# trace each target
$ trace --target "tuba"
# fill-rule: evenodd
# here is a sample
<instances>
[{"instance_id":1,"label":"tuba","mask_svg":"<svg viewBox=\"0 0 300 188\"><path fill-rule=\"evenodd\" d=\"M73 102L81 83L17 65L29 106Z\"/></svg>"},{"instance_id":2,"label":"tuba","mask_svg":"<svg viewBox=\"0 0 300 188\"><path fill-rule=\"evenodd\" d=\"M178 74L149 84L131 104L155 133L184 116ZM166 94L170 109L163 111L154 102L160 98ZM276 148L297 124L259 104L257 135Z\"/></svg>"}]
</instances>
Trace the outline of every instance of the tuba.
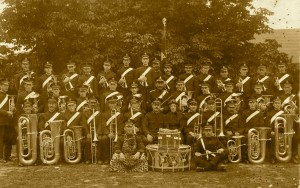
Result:
<instances>
[{"instance_id":1,"label":"tuba","mask_svg":"<svg viewBox=\"0 0 300 188\"><path fill-rule=\"evenodd\" d=\"M293 121L294 115L290 114L283 114L282 117L277 117L275 120L275 129L274 127L275 133L275 156L278 160L282 162L289 162L292 156L292 138L295 133L293 130Z\"/></svg>"},{"instance_id":2,"label":"tuba","mask_svg":"<svg viewBox=\"0 0 300 188\"><path fill-rule=\"evenodd\" d=\"M62 126L64 121L62 120L56 120L49 122L49 124L51 131L49 130L44 130L40 132L40 137L39 135L40 143L40 155L41 159L44 164L50 164L48 165L54 164L58 162L60 158L60 134Z\"/></svg>"},{"instance_id":3,"label":"tuba","mask_svg":"<svg viewBox=\"0 0 300 188\"><path fill-rule=\"evenodd\" d=\"M231 138L235 140L229 140L227 142L227 147L229 152L228 156L228 160L232 163L239 163L242 159L242 154L241 145L242 147L241 141L244 136L231 136L233 137Z\"/></svg>"},{"instance_id":4,"label":"tuba","mask_svg":"<svg viewBox=\"0 0 300 188\"><path fill-rule=\"evenodd\" d=\"M220 137L224 137L225 135L223 131L223 117L222 112L223 114L222 109L223 108L222 105L223 103L221 98L216 98L215 101L215 112L221 112L216 116L215 121L215 134L216 136ZM217 118L221 119L219 120L220 124L220 128L219 129L220 133L217 135Z\"/></svg>"},{"instance_id":5,"label":"tuba","mask_svg":"<svg viewBox=\"0 0 300 188\"><path fill-rule=\"evenodd\" d=\"M267 135L268 131L272 128L266 127L258 127L254 128L251 128L248 132L248 157L250 162L255 163L261 163L264 161L266 153L266 141L272 139L267 139Z\"/></svg>"},{"instance_id":6,"label":"tuba","mask_svg":"<svg viewBox=\"0 0 300 188\"><path fill-rule=\"evenodd\" d=\"M75 126L65 130L63 135L64 139L64 158L67 163L71 163L72 164L80 162L82 155L81 140L83 139L82 134L82 126Z\"/></svg>"},{"instance_id":7,"label":"tuba","mask_svg":"<svg viewBox=\"0 0 300 188\"><path fill-rule=\"evenodd\" d=\"M92 112L93 114L93 121L94 122L90 123L90 127L91 143L91 152L92 160L92 164L96 164L97 162L97 141L98 143L96 128L96 122L94 114L95 113L95 109L94 107Z\"/></svg>"},{"instance_id":8,"label":"tuba","mask_svg":"<svg viewBox=\"0 0 300 188\"><path fill-rule=\"evenodd\" d=\"M27 114L25 115L21 115L19 119L18 120L18 146L19 162L24 165L32 165L36 162L37 158L37 135L38 119L37 114Z\"/></svg>"}]
</instances>

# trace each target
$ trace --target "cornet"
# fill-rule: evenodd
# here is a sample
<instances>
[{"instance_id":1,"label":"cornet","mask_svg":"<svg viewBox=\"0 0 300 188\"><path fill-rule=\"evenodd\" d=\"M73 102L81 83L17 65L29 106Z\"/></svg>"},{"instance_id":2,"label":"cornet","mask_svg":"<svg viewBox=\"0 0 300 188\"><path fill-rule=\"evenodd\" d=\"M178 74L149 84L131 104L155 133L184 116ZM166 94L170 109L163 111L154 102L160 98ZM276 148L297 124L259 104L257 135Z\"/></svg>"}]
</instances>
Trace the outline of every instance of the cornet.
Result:
<instances>
[{"instance_id":1,"label":"cornet","mask_svg":"<svg viewBox=\"0 0 300 188\"><path fill-rule=\"evenodd\" d=\"M60 113L64 113L66 110L66 100L65 99L69 96L59 96L58 101L58 105L59 111Z\"/></svg>"},{"instance_id":2,"label":"cornet","mask_svg":"<svg viewBox=\"0 0 300 188\"><path fill-rule=\"evenodd\" d=\"M217 80L217 84L219 88L221 88L224 93L226 90L225 85L221 80Z\"/></svg>"},{"instance_id":3,"label":"cornet","mask_svg":"<svg viewBox=\"0 0 300 188\"><path fill-rule=\"evenodd\" d=\"M108 87L109 84L108 84L107 80L104 76L100 75L99 85L100 84L101 84L103 85L101 86L105 88ZM102 84L101 82L101 80L103 80Z\"/></svg>"},{"instance_id":4,"label":"cornet","mask_svg":"<svg viewBox=\"0 0 300 188\"><path fill-rule=\"evenodd\" d=\"M73 91L74 89L74 87L72 83L71 82L70 80L69 82L65 83L65 90L68 91ZM71 78L66 75L65 74L63 80L69 79Z\"/></svg>"}]
</instances>

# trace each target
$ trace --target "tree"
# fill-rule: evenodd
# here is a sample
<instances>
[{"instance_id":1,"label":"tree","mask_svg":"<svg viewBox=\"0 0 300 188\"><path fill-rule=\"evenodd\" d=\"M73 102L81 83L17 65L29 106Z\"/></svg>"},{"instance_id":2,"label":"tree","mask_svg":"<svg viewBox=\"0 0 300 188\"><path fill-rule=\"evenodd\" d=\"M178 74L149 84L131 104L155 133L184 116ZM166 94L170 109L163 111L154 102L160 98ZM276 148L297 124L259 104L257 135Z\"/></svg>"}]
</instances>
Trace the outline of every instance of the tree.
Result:
<instances>
[{"instance_id":1,"label":"tree","mask_svg":"<svg viewBox=\"0 0 300 188\"><path fill-rule=\"evenodd\" d=\"M253 58L251 52L259 54L261 49L268 51L268 48L263 48L264 44L255 45L250 42L254 35L272 31L266 24L267 16L272 13L265 9L255 9L251 4L252 0L212 0L209 6L205 0L165 0L159 1L145 0L25 0L5 0L4 2L8 5L0 16L0 37L6 42L15 43L16 49L24 46L28 49L32 49L31 55L39 67L46 61L53 61L57 66L57 73L62 70L67 61L74 61L80 64L87 62L95 63L96 72L99 71L99 65L107 58L113 59L116 68L122 57L127 53L133 58L135 66L139 66L140 56L145 52L149 53L152 58L160 58L161 40L163 29L162 18L167 18L167 60L179 66L186 61L190 61L198 65L205 61L213 62L215 68L225 64L235 67L239 65L240 60L247 61ZM279 52L271 54L272 58L277 57Z\"/></svg>"}]
</instances>

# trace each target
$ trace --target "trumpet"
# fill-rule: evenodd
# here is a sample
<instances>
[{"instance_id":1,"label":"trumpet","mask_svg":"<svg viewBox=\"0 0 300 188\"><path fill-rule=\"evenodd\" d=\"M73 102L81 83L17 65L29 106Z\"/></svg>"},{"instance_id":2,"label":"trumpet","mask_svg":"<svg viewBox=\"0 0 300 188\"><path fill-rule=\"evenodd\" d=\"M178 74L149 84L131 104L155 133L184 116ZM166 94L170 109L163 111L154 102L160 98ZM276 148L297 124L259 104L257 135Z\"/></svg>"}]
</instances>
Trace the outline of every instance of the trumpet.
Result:
<instances>
[{"instance_id":1,"label":"trumpet","mask_svg":"<svg viewBox=\"0 0 300 188\"><path fill-rule=\"evenodd\" d=\"M69 82L65 83L65 90L68 91L73 91L74 89L74 87L71 81L71 79ZM71 78L66 75L65 74L63 80L66 81L64 80L69 79Z\"/></svg>"},{"instance_id":2,"label":"trumpet","mask_svg":"<svg viewBox=\"0 0 300 188\"><path fill-rule=\"evenodd\" d=\"M93 118L93 122L94 123L90 124L90 128L91 142L91 150L92 160L92 164L96 164L97 162L97 143L98 141L96 129L96 124L95 115ZM95 108L93 108L93 116L95 112Z\"/></svg>"},{"instance_id":3,"label":"trumpet","mask_svg":"<svg viewBox=\"0 0 300 188\"><path fill-rule=\"evenodd\" d=\"M18 120L18 146L19 162L24 165L32 165L36 162L37 158L37 134L38 120L38 116L35 114L29 114L25 115L21 115L19 119Z\"/></svg>"},{"instance_id":4,"label":"trumpet","mask_svg":"<svg viewBox=\"0 0 300 188\"><path fill-rule=\"evenodd\" d=\"M224 126L223 125L223 117L222 112L223 114L222 109L223 108L222 105L223 103L221 98L216 98L215 101L215 112L221 112L216 116L215 121L215 134L216 136L220 137L224 137L225 135L223 131ZM217 118L221 119L219 120L220 122L220 133L217 135Z\"/></svg>"},{"instance_id":5,"label":"trumpet","mask_svg":"<svg viewBox=\"0 0 300 188\"><path fill-rule=\"evenodd\" d=\"M221 80L217 80L217 84L219 88L221 88L224 93L226 90L225 85Z\"/></svg>"},{"instance_id":6,"label":"trumpet","mask_svg":"<svg viewBox=\"0 0 300 188\"><path fill-rule=\"evenodd\" d=\"M81 144L81 140L83 139L82 134L82 126L75 126L70 129L66 129L63 134L64 138L64 157L66 162L72 164L80 162L80 161L82 157Z\"/></svg>"},{"instance_id":7,"label":"trumpet","mask_svg":"<svg viewBox=\"0 0 300 188\"><path fill-rule=\"evenodd\" d=\"M289 162L292 157L292 138L295 133L293 130L293 116L295 115L287 114L283 114L283 117L277 117L275 120L275 129L274 127L275 133L275 156L279 161L284 162Z\"/></svg>"},{"instance_id":8,"label":"trumpet","mask_svg":"<svg viewBox=\"0 0 300 188\"><path fill-rule=\"evenodd\" d=\"M102 75L100 75L99 85L100 84L101 84L103 85L101 86L105 88L108 87L109 84L108 83L106 78ZM101 82L101 80L103 80L102 84Z\"/></svg>"},{"instance_id":9,"label":"trumpet","mask_svg":"<svg viewBox=\"0 0 300 188\"><path fill-rule=\"evenodd\" d=\"M272 139L267 139L267 134L270 129L269 127L257 127L255 128L251 128L248 132L248 157L250 162L255 163L261 163L265 160L266 152L266 141Z\"/></svg>"},{"instance_id":10,"label":"trumpet","mask_svg":"<svg viewBox=\"0 0 300 188\"><path fill-rule=\"evenodd\" d=\"M228 140L227 143L227 147L229 152L228 156L228 160L232 163L239 163L242 159L242 152L241 148L242 146L241 141L244 136L231 136L233 137L231 138L235 140Z\"/></svg>"},{"instance_id":11,"label":"trumpet","mask_svg":"<svg viewBox=\"0 0 300 188\"><path fill-rule=\"evenodd\" d=\"M51 131L49 130L44 130L40 132L39 141L40 139L40 153L41 161L45 164L54 164L58 162L60 158L60 134L62 125L64 121L62 120L57 120L49 122L49 124Z\"/></svg>"}]
</instances>

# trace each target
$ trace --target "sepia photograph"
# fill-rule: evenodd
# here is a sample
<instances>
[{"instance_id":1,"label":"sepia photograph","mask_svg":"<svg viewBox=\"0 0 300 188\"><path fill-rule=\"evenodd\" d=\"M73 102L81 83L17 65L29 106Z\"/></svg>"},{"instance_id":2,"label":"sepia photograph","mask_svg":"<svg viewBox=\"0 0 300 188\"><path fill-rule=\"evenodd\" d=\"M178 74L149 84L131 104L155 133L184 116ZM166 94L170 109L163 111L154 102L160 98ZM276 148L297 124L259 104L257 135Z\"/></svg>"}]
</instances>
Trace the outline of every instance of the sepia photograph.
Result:
<instances>
[{"instance_id":1,"label":"sepia photograph","mask_svg":"<svg viewBox=\"0 0 300 188\"><path fill-rule=\"evenodd\" d=\"M300 105L300 0L0 0L0 187L165 187L169 188L186 187L238 187L247 188L300 187Z\"/></svg>"}]
</instances>

